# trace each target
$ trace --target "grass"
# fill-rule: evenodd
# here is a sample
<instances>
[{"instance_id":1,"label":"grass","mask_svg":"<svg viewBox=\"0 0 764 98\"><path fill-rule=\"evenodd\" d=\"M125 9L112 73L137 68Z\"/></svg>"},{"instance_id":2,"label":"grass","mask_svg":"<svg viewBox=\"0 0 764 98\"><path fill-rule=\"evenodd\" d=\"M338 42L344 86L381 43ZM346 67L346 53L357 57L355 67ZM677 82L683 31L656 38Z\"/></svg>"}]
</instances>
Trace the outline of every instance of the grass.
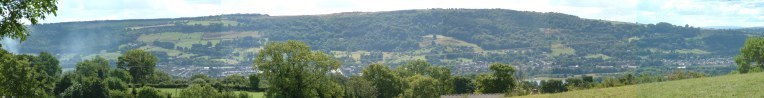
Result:
<instances>
[{"instance_id":1,"label":"grass","mask_svg":"<svg viewBox=\"0 0 764 98\"><path fill-rule=\"evenodd\" d=\"M696 49L677 49L679 50L674 50L674 52L681 54L710 54L710 52L704 50Z\"/></svg>"},{"instance_id":2,"label":"grass","mask_svg":"<svg viewBox=\"0 0 764 98\"><path fill-rule=\"evenodd\" d=\"M247 32L231 32L209 33L205 33L199 32L191 33L169 32L158 33L152 34L144 34L138 37L138 41L149 43L156 41L165 42L171 42L180 47L189 48L194 44L207 44L207 42L211 42L214 45L218 43L222 40L228 40L250 36L251 37L261 37L260 33L253 31Z\"/></svg>"},{"instance_id":3,"label":"grass","mask_svg":"<svg viewBox=\"0 0 764 98\"><path fill-rule=\"evenodd\" d=\"M258 38L262 36L259 32L251 31L247 32L228 32L210 33L204 33L203 37L201 37L205 40L218 40L229 39L233 39L247 37L251 37Z\"/></svg>"},{"instance_id":4,"label":"grass","mask_svg":"<svg viewBox=\"0 0 764 98\"><path fill-rule=\"evenodd\" d=\"M612 57L602 54L590 54L584 57L587 58L599 58L604 60L608 60L608 59L612 58Z\"/></svg>"},{"instance_id":5,"label":"grass","mask_svg":"<svg viewBox=\"0 0 764 98\"><path fill-rule=\"evenodd\" d=\"M463 46L472 47L475 52L480 52L484 51L482 48L475 44L464 41L454 38L441 35L436 35L434 36L438 38L434 40L435 42L435 44L449 46ZM431 45L434 38L433 39L433 35L424 35L426 36L422 36L424 40L423 41L419 43L420 47L425 47Z\"/></svg>"},{"instance_id":6,"label":"grass","mask_svg":"<svg viewBox=\"0 0 764 98\"><path fill-rule=\"evenodd\" d=\"M517 98L610 98L614 97L619 98L725 98L729 97L738 98L763 98L764 96L764 84L764 73L754 73L752 74L740 74L712 77L692 79L653 83L634 85L608 88L574 91L552 94L544 94L524 96L520 96Z\"/></svg>"},{"instance_id":7,"label":"grass","mask_svg":"<svg viewBox=\"0 0 764 98\"><path fill-rule=\"evenodd\" d=\"M185 53L184 52L177 50L171 49L167 49L159 47L151 46L144 46L139 48L140 49L148 51L159 51L167 53L168 56L176 56L185 58L194 56L197 54Z\"/></svg>"},{"instance_id":8,"label":"grass","mask_svg":"<svg viewBox=\"0 0 764 98\"><path fill-rule=\"evenodd\" d=\"M150 34L145 34L141 35L138 39L138 41L146 42L149 43L155 41L168 42L172 42L176 44L176 46L188 48L193 44L197 44L198 43L202 44L206 44L207 41L203 41L202 39L203 33L198 33L200 32L194 33L190 33L170 32L166 32L162 33Z\"/></svg>"},{"instance_id":9,"label":"grass","mask_svg":"<svg viewBox=\"0 0 764 98\"><path fill-rule=\"evenodd\" d=\"M575 49L568 47L560 43L553 43L551 46L552 53L549 55L554 56L567 55L571 55L575 54Z\"/></svg>"}]
</instances>

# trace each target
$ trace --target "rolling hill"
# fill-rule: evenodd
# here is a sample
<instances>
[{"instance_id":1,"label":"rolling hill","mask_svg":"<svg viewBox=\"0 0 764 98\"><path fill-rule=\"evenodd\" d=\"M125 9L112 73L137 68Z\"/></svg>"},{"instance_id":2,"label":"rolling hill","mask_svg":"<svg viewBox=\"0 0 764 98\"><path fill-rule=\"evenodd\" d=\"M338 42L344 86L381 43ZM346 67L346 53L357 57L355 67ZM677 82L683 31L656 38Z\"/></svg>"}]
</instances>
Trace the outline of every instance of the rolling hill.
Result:
<instances>
[{"instance_id":1,"label":"rolling hill","mask_svg":"<svg viewBox=\"0 0 764 98\"><path fill-rule=\"evenodd\" d=\"M523 96L519 96L515 98L596 98L724 98L728 97L737 98L759 98L764 96L761 92L764 92L764 83L764 73L754 73L750 74L738 74L713 77L680 80L674 81L662 82L643 84L606 88L574 91L552 94L546 94Z\"/></svg>"},{"instance_id":2,"label":"rolling hill","mask_svg":"<svg viewBox=\"0 0 764 98\"><path fill-rule=\"evenodd\" d=\"M312 49L330 54L343 61L343 71L350 73L357 73L359 68L372 63L383 63L394 66L409 60L424 59L431 63L455 69L455 73L464 74L479 73L487 70L486 65L493 62L511 63L530 76L538 75L565 76L571 74L600 73L615 73L630 70L644 71L665 70L682 66L712 74L727 73L733 68L730 58L738 53L746 37L759 35L735 30L717 30L703 29L686 25L680 26L667 23L645 24L588 19L562 13L521 11L502 9L420 9L380 12L350 12L320 15L280 16L270 16L266 14L235 14L193 17L157 19L112 20L54 23L30 26L30 37L20 45L20 53L34 53L45 51L53 53L61 59L64 67L72 67L76 62L98 56L105 57L113 61L120 53L132 49L141 49L150 51L158 56L160 65L177 66L250 66L261 46L270 41L298 40L308 43Z\"/></svg>"}]
</instances>

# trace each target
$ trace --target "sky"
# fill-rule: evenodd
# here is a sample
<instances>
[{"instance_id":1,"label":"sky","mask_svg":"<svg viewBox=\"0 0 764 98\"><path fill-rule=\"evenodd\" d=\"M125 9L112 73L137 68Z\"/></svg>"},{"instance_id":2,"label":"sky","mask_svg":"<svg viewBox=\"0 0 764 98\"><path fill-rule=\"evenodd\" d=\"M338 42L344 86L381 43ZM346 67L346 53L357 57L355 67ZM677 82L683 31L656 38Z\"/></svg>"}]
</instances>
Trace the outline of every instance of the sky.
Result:
<instances>
[{"instance_id":1,"label":"sky","mask_svg":"<svg viewBox=\"0 0 764 98\"><path fill-rule=\"evenodd\" d=\"M456 8L489 9L496 8L526 11L549 12L556 12L574 15L584 18L628 22L649 23L666 22L677 25L682 25L686 24L697 27L718 26L756 27L764 25L764 0L701 0L697 1L691 0L58 0L59 10L56 17L48 17L43 23L102 20L137 19L168 18L189 17L241 13L252 13L267 14L273 16L310 15L327 14L343 12L363 12L386 11L413 9L444 8Z\"/></svg>"}]
</instances>

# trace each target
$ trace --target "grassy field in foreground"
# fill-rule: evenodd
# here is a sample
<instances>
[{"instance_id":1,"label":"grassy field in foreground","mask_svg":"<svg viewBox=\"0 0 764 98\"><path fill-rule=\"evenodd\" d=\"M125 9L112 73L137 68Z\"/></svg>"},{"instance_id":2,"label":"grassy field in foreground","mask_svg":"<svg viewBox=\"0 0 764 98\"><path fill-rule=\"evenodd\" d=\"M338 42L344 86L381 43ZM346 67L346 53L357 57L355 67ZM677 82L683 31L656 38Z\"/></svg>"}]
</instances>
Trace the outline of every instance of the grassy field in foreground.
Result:
<instances>
[{"instance_id":1,"label":"grassy field in foreground","mask_svg":"<svg viewBox=\"0 0 764 98\"><path fill-rule=\"evenodd\" d=\"M735 98L764 98L764 73L756 73L752 74L741 74L702 78L653 83L635 85L607 88L575 91L553 94L545 94L524 96L520 96L517 98L699 98L726 98L730 97Z\"/></svg>"}]
</instances>

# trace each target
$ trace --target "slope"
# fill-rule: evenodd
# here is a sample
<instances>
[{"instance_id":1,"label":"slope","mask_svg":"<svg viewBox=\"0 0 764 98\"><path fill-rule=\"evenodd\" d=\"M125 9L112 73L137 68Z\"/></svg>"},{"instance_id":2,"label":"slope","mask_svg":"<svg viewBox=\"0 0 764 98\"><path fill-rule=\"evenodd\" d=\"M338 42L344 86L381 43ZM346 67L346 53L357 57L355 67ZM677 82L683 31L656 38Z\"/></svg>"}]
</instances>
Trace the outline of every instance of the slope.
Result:
<instances>
[{"instance_id":1,"label":"slope","mask_svg":"<svg viewBox=\"0 0 764 98\"><path fill-rule=\"evenodd\" d=\"M596 89L575 91L553 94L547 94L524 96L520 96L516 98L721 98L725 97L742 98L759 98L764 97L764 85L764 73L753 73L751 74L740 74L711 77L662 82L626 86Z\"/></svg>"},{"instance_id":2,"label":"slope","mask_svg":"<svg viewBox=\"0 0 764 98\"><path fill-rule=\"evenodd\" d=\"M393 66L399 65L401 61L413 59L424 59L433 64L448 66L458 72L478 73L487 70L486 63L499 62L512 63L530 75L545 74L555 74L560 77L566 74L601 73L623 72L632 66L660 66L664 69L682 66L689 60L699 60L693 65L731 65L728 59L737 54L745 39L748 35L735 30L709 30L685 25L681 26L666 23L644 24L587 19L562 13L521 11L502 9L416 9L408 10L373 12L352 12L318 15L282 16L272 16L261 14L236 14L181 18L129 20L114 20L54 23L30 26L30 35L19 49L21 53L35 53L47 51L61 57L63 67L71 67L79 61L98 55L118 54L131 49L146 49L159 57L158 65L181 66L250 66L260 47L270 41L300 40L309 44L313 50L318 50L327 53L347 53L352 55L331 54L342 60L344 69L357 70L371 63L383 63ZM427 45L428 36L436 35L435 45ZM729 73L725 68L721 70L709 73ZM595 66L613 66L606 68L599 68ZM115 60L114 56L108 56L110 60ZM713 71L720 68L706 68ZM578 65L582 67L569 67Z\"/></svg>"}]
</instances>

